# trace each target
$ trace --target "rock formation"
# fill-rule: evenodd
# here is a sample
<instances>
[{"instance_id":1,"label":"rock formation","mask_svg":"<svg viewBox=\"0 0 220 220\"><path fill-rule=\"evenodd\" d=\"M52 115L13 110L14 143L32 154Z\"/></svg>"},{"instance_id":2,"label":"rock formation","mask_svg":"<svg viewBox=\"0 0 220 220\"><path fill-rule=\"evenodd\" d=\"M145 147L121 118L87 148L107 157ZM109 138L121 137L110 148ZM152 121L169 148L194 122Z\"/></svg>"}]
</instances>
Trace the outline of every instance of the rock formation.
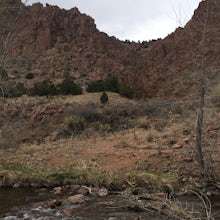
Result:
<instances>
[{"instance_id":1,"label":"rock formation","mask_svg":"<svg viewBox=\"0 0 220 220\"><path fill-rule=\"evenodd\" d=\"M196 93L197 89L196 87L198 80L201 63L201 44L206 8L208 0L201 2L193 17L184 28L179 28L164 39L155 41L138 43L124 42L109 36L97 30L94 20L85 14L81 14L77 8L66 10L53 6L36 3L31 6L24 6L20 0L12 0L8 1L1 1L0 28L1 36L1 51L5 37L17 18L15 29L10 38L7 54L4 66L9 72L16 72L20 76L28 71L33 73L38 77L48 77L56 80L63 77L65 72L69 72L71 76L83 84L94 79L102 79L112 75L117 75L124 82L133 87L138 97L181 97ZM207 70L211 79L214 83L218 77L219 66L220 32L219 16L220 12L219 4L214 0L209 0L210 6L206 38L206 50Z\"/></svg>"}]
</instances>

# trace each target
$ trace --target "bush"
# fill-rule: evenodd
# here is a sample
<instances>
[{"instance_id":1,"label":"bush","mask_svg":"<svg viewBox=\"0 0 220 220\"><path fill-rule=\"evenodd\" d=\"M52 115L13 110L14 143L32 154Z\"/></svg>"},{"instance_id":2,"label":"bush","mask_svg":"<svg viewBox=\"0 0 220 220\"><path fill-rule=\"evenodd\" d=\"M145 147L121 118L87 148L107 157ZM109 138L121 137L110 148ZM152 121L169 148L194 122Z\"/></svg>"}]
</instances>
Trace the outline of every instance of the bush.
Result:
<instances>
[{"instance_id":1,"label":"bush","mask_svg":"<svg viewBox=\"0 0 220 220\"><path fill-rule=\"evenodd\" d=\"M97 92L101 92L105 90L104 86L104 82L102 80L98 80L96 81L90 82L87 87L86 91L89 93Z\"/></svg>"},{"instance_id":2,"label":"bush","mask_svg":"<svg viewBox=\"0 0 220 220\"><path fill-rule=\"evenodd\" d=\"M114 93L119 93L120 85L118 78L115 76L113 76L109 78L104 81L104 85L105 91L116 92Z\"/></svg>"},{"instance_id":3,"label":"bush","mask_svg":"<svg viewBox=\"0 0 220 220\"><path fill-rule=\"evenodd\" d=\"M33 79L34 78L34 74L30 72L26 74L25 78L28 79Z\"/></svg>"},{"instance_id":4,"label":"bush","mask_svg":"<svg viewBox=\"0 0 220 220\"><path fill-rule=\"evenodd\" d=\"M26 94L26 90L27 91L23 83L16 83L16 85L13 81L13 83L9 81L2 83L1 86L2 89L0 91L0 97L10 98L22 96L24 94Z\"/></svg>"},{"instance_id":5,"label":"bush","mask_svg":"<svg viewBox=\"0 0 220 220\"><path fill-rule=\"evenodd\" d=\"M101 80L94 81L89 83L87 87L86 91L90 93L96 92L100 92L107 91L112 92L119 93L120 84L118 78L115 76L113 76L103 81Z\"/></svg>"},{"instance_id":6,"label":"bush","mask_svg":"<svg viewBox=\"0 0 220 220\"><path fill-rule=\"evenodd\" d=\"M111 126L108 124L100 124L99 128L99 132L103 133L104 134L112 131Z\"/></svg>"},{"instance_id":7,"label":"bush","mask_svg":"<svg viewBox=\"0 0 220 220\"><path fill-rule=\"evenodd\" d=\"M134 94L133 89L128 86L124 85L121 85L120 87L119 94L124 97L132 99L134 96Z\"/></svg>"},{"instance_id":8,"label":"bush","mask_svg":"<svg viewBox=\"0 0 220 220\"><path fill-rule=\"evenodd\" d=\"M88 103L84 105L80 106L79 110L77 114L81 116L86 120L90 122L98 121L102 118L100 113L97 112L96 106L95 104L91 102L92 103Z\"/></svg>"},{"instance_id":9,"label":"bush","mask_svg":"<svg viewBox=\"0 0 220 220\"><path fill-rule=\"evenodd\" d=\"M58 85L59 91L59 93L65 95L70 94L75 95L79 95L83 93L83 91L80 85L76 84L72 79L70 79L69 75L66 75L62 82Z\"/></svg>"},{"instance_id":10,"label":"bush","mask_svg":"<svg viewBox=\"0 0 220 220\"><path fill-rule=\"evenodd\" d=\"M142 103L141 109L142 109L144 114L150 115L153 114L157 114L160 110L164 110L163 111L167 108L167 103L165 101L158 99L151 99L153 100L149 100L146 102Z\"/></svg>"},{"instance_id":11,"label":"bush","mask_svg":"<svg viewBox=\"0 0 220 220\"><path fill-rule=\"evenodd\" d=\"M128 98L133 98L134 94L133 89L128 86L123 84L119 82L119 79L115 76L113 76L103 81L101 80L94 81L89 83L87 87L86 91L90 93L97 92L109 91L110 92L118 93L122 96Z\"/></svg>"},{"instance_id":12,"label":"bush","mask_svg":"<svg viewBox=\"0 0 220 220\"><path fill-rule=\"evenodd\" d=\"M57 90L55 85L54 85L52 81L48 80L44 80L41 82L35 83L33 88L31 90L31 95L44 96L51 95L55 95L57 94Z\"/></svg>"},{"instance_id":13,"label":"bush","mask_svg":"<svg viewBox=\"0 0 220 220\"><path fill-rule=\"evenodd\" d=\"M65 123L67 126L67 128L75 134L77 134L83 131L85 127L85 119L79 116L75 115L71 116L65 118Z\"/></svg>"},{"instance_id":14,"label":"bush","mask_svg":"<svg viewBox=\"0 0 220 220\"><path fill-rule=\"evenodd\" d=\"M5 69L1 69L0 67L0 72L1 80L6 81L8 80L8 74L6 70Z\"/></svg>"},{"instance_id":15,"label":"bush","mask_svg":"<svg viewBox=\"0 0 220 220\"><path fill-rule=\"evenodd\" d=\"M100 102L105 105L108 101L109 99L107 94L105 93L107 92L103 92L100 98Z\"/></svg>"},{"instance_id":16,"label":"bush","mask_svg":"<svg viewBox=\"0 0 220 220\"><path fill-rule=\"evenodd\" d=\"M17 83L15 87L14 96L12 97L18 97L23 95L26 94L27 90L23 83L19 82L20 83Z\"/></svg>"}]
</instances>

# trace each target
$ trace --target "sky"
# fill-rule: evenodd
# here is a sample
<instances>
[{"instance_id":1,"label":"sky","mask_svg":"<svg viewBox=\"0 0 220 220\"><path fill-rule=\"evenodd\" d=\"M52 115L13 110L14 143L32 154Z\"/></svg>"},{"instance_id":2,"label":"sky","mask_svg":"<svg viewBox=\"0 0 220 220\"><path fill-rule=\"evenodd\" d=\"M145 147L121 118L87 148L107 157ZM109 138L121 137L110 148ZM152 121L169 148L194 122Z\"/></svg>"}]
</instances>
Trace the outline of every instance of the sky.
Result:
<instances>
[{"instance_id":1,"label":"sky","mask_svg":"<svg viewBox=\"0 0 220 220\"><path fill-rule=\"evenodd\" d=\"M64 1L56 0L40 0L41 3L45 4L46 2L51 5L57 5L61 8L69 9L73 7L77 7L81 13L84 13L92 17L95 21L97 28L101 31L106 33L110 36L114 36L121 40L140 41L156 39L165 37L172 32L179 26L183 27L192 16L194 11L198 7L200 0L62 0ZM28 2L36 2L35 0L31 0Z\"/></svg>"}]
</instances>

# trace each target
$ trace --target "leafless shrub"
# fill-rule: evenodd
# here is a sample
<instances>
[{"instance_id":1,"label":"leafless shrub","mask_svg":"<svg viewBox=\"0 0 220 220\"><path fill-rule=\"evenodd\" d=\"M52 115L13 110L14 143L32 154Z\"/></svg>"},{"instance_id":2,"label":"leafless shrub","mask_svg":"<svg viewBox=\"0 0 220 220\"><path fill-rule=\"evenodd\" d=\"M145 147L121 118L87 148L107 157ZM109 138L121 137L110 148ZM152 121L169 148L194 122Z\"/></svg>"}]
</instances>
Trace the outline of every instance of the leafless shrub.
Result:
<instances>
[{"instance_id":1,"label":"leafless shrub","mask_svg":"<svg viewBox=\"0 0 220 220\"><path fill-rule=\"evenodd\" d=\"M153 140L153 136L151 132L147 134L147 140L148 142L152 142Z\"/></svg>"},{"instance_id":2,"label":"leafless shrub","mask_svg":"<svg viewBox=\"0 0 220 220\"><path fill-rule=\"evenodd\" d=\"M76 115L83 118L87 121L89 122L100 121L102 120L102 116L97 110L96 104L91 102L90 103L79 105L74 106L70 106L66 109L65 114L68 115Z\"/></svg>"},{"instance_id":3,"label":"leafless shrub","mask_svg":"<svg viewBox=\"0 0 220 220\"><path fill-rule=\"evenodd\" d=\"M139 106L131 104L132 103L127 103L125 104L121 104L113 105L108 108L104 109L104 112L103 113L107 115L114 115L118 117L120 116L121 117L135 117L140 111Z\"/></svg>"},{"instance_id":4,"label":"leafless shrub","mask_svg":"<svg viewBox=\"0 0 220 220\"><path fill-rule=\"evenodd\" d=\"M72 116L66 117L65 119L65 123L67 127L67 129L68 129L75 134L77 134L83 131L85 127L85 119L76 115L74 115Z\"/></svg>"},{"instance_id":5,"label":"leafless shrub","mask_svg":"<svg viewBox=\"0 0 220 220\"><path fill-rule=\"evenodd\" d=\"M126 198L129 204L130 205L127 206L133 210L137 210L141 211L161 214L165 215L170 219L187 220L214 220L211 203L209 199L206 195L200 193L194 192L192 193L196 195L198 201L196 201L197 205L195 205L195 203L185 201L181 201L177 199L173 199L163 198L155 196L145 195L140 195L136 196L130 195L125 195ZM146 198L148 202L147 202L143 199ZM201 207L197 206L201 204Z\"/></svg>"},{"instance_id":6,"label":"leafless shrub","mask_svg":"<svg viewBox=\"0 0 220 220\"><path fill-rule=\"evenodd\" d=\"M167 122L165 121L157 121L154 126L157 131L162 132L165 128L167 126Z\"/></svg>"}]
</instances>

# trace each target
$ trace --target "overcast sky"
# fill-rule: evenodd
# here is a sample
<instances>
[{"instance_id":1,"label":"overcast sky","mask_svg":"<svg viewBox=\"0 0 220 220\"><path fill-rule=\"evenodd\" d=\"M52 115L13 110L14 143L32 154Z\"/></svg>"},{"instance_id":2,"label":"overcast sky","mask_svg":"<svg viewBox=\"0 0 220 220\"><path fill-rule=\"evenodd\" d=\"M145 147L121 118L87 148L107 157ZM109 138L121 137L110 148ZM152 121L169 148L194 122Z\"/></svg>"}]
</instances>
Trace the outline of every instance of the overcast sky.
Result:
<instances>
[{"instance_id":1,"label":"overcast sky","mask_svg":"<svg viewBox=\"0 0 220 220\"><path fill-rule=\"evenodd\" d=\"M40 0L43 4L47 3L53 5L57 5L62 8L69 9L76 6L82 13L85 13L95 19L96 24L98 29L106 33L110 36L114 36L122 40L127 39L137 41L150 40L152 39L163 38L175 30L176 27L180 26L184 26L186 22L190 19L201 0L62 0L64 1L56 0ZM32 2L36 2L36 0L32 0Z\"/></svg>"}]
</instances>

